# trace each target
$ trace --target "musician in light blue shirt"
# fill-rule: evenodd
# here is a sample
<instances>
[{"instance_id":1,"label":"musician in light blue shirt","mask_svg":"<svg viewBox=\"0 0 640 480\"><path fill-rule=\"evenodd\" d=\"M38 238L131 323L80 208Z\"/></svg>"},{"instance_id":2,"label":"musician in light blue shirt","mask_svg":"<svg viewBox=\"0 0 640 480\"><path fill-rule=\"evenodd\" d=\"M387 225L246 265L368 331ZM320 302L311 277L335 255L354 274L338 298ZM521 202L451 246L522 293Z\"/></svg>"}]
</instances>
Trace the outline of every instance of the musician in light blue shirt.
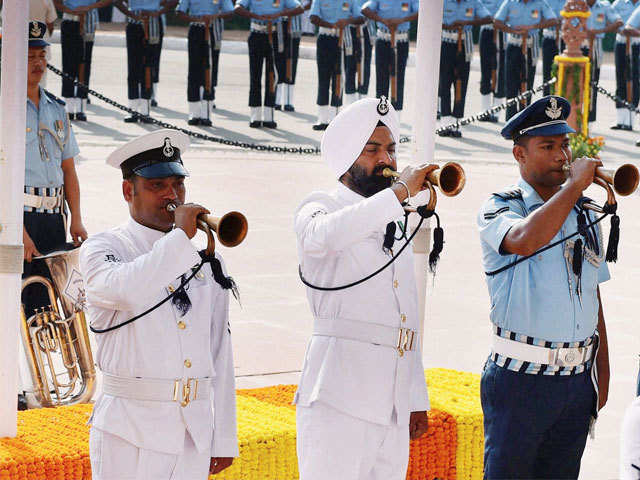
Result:
<instances>
[{"instance_id":1,"label":"musician in light blue shirt","mask_svg":"<svg viewBox=\"0 0 640 480\"><path fill-rule=\"evenodd\" d=\"M211 109L215 107L215 89L218 79L220 50L224 28L224 19L231 18L234 9L232 0L181 0L176 10L179 17L186 21L190 22L188 33L188 61L187 96L189 112L188 125L213 126L210 117Z\"/></svg>"},{"instance_id":2,"label":"musician in light blue shirt","mask_svg":"<svg viewBox=\"0 0 640 480\"><path fill-rule=\"evenodd\" d=\"M376 97L384 96L391 99L395 109L400 117L403 109L404 81L409 48L409 34L410 22L418 19L419 5L418 0L369 0L362 7L362 14L370 20L377 22L376 56ZM395 72L396 82L396 92L390 91L391 83L390 72L392 68ZM391 30L395 31L395 45L391 44Z\"/></svg>"},{"instance_id":3,"label":"musician in light blue shirt","mask_svg":"<svg viewBox=\"0 0 640 480\"><path fill-rule=\"evenodd\" d=\"M505 60L504 33L494 28L493 19L504 0L482 0L483 4L489 13L492 22L480 26L479 48L481 75L480 85L481 105L481 110L485 111L494 106L500 104L505 96L504 73ZM494 123L498 121L498 117L493 114L488 114L477 119L482 122L489 122Z\"/></svg>"},{"instance_id":4,"label":"musician in light blue shirt","mask_svg":"<svg viewBox=\"0 0 640 480\"><path fill-rule=\"evenodd\" d=\"M604 258L613 260L616 244L603 245L601 227L582 192L593 183L599 161L583 157L569 163L572 156L568 134L575 132L566 122L572 106L563 97L547 96L538 100L512 118L502 130L503 137L514 142L513 155L519 166L520 176L515 185L492 194L481 208L477 219L491 307L490 316L493 330L492 351L485 365L481 383L481 399L484 415L485 445L485 478L578 478L580 463L591 421L607 401L609 377L608 345L599 284L611 278Z\"/></svg>"}]
</instances>

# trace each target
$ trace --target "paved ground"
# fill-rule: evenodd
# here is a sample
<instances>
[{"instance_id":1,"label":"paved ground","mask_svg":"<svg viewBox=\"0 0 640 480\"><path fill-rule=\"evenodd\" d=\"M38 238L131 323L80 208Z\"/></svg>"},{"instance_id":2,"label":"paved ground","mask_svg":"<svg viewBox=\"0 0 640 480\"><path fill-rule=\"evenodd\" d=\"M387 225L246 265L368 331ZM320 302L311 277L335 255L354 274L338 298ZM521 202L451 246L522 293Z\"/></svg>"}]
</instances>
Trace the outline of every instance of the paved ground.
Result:
<instances>
[{"instance_id":1,"label":"paved ground","mask_svg":"<svg viewBox=\"0 0 640 480\"><path fill-rule=\"evenodd\" d=\"M312 189L330 188L334 180L317 156L262 154L223 147L195 140L193 149L186 154L186 164L193 176L188 180L189 198L220 212L236 209L246 213L251 231L242 246L223 250L229 268L241 288L243 307L234 302L231 307L238 385L243 387L296 382L311 324L304 290L297 278L295 240L292 231L292 214L299 201ZM489 192L513 182L517 175L511 156L509 143L496 136L500 125L474 124L465 128L462 140L438 139L435 160L462 162L468 177L466 189L458 198L440 198L439 209L446 231L446 244L437 276L429 284L424 364L480 372L489 349L488 299L480 262L480 249L475 224L476 211ZM612 374L609 406L602 412L595 441L589 441L580 479L617 479L618 431L625 406L632 400L640 341L635 315L640 308L637 286L640 280L640 199L636 196L621 201L622 241L619 263L611 267L613 279L602 287L611 354ZM256 130L248 128L248 59L242 55L223 53L214 127L203 131L237 140L284 145L317 145L321 135L311 129L315 114L316 62L304 59L300 61L294 114L277 114L278 130ZM155 127L121 123L124 114L97 100L89 108L89 123L75 123L82 158L78 170L82 185L82 206L88 231L99 232L125 220L128 214L120 193L119 172L105 166L104 159L113 148ZM186 127L186 51L166 49L163 53L158 108L152 113L159 118ZM96 47L91 87L125 104L126 56L121 48ZM636 133L612 133L607 127L614 121L614 104L603 97L600 101L600 121L593 133L606 136L604 159L609 165L637 160ZM408 69L407 104L403 117L403 134L410 134L413 115L412 94L416 87L414 68ZM479 111L477 59L471 74L467 113ZM614 89L612 69L605 67L603 85L608 89ZM411 162L409 144L401 146L401 163ZM59 80L49 72L49 88L59 94ZM60 66L59 46L54 44L52 64ZM602 192L594 189L591 195L603 199Z\"/></svg>"}]
</instances>

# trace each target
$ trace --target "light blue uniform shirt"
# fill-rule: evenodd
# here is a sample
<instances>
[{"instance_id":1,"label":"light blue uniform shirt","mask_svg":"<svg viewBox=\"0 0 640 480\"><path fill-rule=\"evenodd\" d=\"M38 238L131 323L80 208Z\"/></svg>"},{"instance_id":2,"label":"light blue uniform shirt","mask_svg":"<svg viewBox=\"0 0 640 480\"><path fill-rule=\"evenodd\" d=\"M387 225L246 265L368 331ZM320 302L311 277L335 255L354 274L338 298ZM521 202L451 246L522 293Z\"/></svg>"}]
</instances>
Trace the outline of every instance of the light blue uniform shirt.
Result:
<instances>
[{"instance_id":1,"label":"light blue uniform shirt","mask_svg":"<svg viewBox=\"0 0 640 480\"><path fill-rule=\"evenodd\" d=\"M636 2L629 0L616 0L612 5L612 7L621 18L624 23L628 21L637 7L640 6L640 1Z\"/></svg>"},{"instance_id":2,"label":"light blue uniform shirt","mask_svg":"<svg viewBox=\"0 0 640 480\"><path fill-rule=\"evenodd\" d=\"M629 18L626 23L626 27L627 26L638 29L639 27L640 29L640 4L639 2L639 7L634 10L632 14Z\"/></svg>"},{"instance_id":3,"label":"light blue uniform shirt","mask_svg":"<svg viewBox=\"0 0 640 480\"><path fill-rule=\"evenodd\" d=\"M161 10L160 0L129 0L128 2L129 10L133 12L142 11L157 11Z\"/></svg>"},{"instance_id":4,"label":"light blue uniform shirt","mask_svg":"<svg viewBox=\"0 0 640 480\"><path fill-rule=\"evenodd\" d=\"M505 0L482 0L482 2L485 7L489 12L492 18L493 17L494 17L500 7Z\"/></svg>"},{"instance_id":5,"label":"light blue uniform shirt","mask_svg":"<svg viewBox=\"0 0 640 480\"><path fill-rule=\"evenodd\" d=\"M61 187L64 182L63 173L61 167L62 160L74 157L79 153L77 143L66 113L64 107L51 97L40 87L40 97L39 108L29 99L27 99L26 128L25 181L25 186L38 187ZM58 141L62 143L62 148Z\"/></svg>"},{"instance_id":6,"label":"light blue uniform shirt","mask_svg":"<svg viewBox=\"0 0 640 480\"><path fill-rule=\"evenodd\" d=\"M359 18L362 17L360 10L360 3L356 0L313 0L309 14L314 15L327 22L334 23L339 20L355 17Z\"/></svg>"},{"instance_id":7,"label":"light blue uniform shirt","mask_svg":"<svg viewBox=\"0 0 640 480\"><path fill-rule=\"evenodd\" d=\"M390 18L399 18L408 16L419 11L419 0L368 0L362 7L362 9L367 8L377 13L380 17L385 19ZM410 22L403 22L397 28L396 32L404 32L409 30L410 26ZM378 23L377 27L379 31L389 33L388 29L385 24Z\"/></svg>"},{"instance_id":8,"label":"light blue uniform shirt","mask_svg":"<svg viewBox=\"0 0 640 480\"><path fill-rule=\"evenodd\" d=\"M95 3L95 0L64 0L63 4L68 8L73 10L78 8L79 7L91 5Z\"/></svg>"},{"instance_id":9,"label":"light blue uniform shirt","mask_svg":"<svg viewBox=\"0 0 640 480\"><path fill-rule=\"evenodd\" d=\"M490 320L496 325L514 332L553 342L573 342L585 340L593 334L597 326L599 306L597 295L598 284L610 279L609 271L604 259L604 249L600 241L599 254L594 262L600 265L595 266L587 260L589 252L585 253L582 270L582 306L576 293L576 277L573 273L571 263L572 254L568 255L569 261L565 257L566 242L562 243L494 276L486 276L491 301ZM478 216L478 221L483 257L483 265L486 272L494 271L516 260L519 256L501 252L500 247L504 238L513 225L520 221L544 203L535 190L521 178L517 184L523 193L523 202L518 200L506 200L493 196L485 202ZM574 208L550 244L577 231L577 214ZM592 222L596 216L589 212L589 218Z\"/></svg>"},{"instance_id":10,"label":"light blue uniform shirt","mask_svg":"<svg viewBox=\"0 0 640 480\"><path fill-rule=\"evenodd\" d=\"M594 30L601 29L617 21L622 20L620 16L608 1L602 0L597 0L590 9L591 14L587 21L587 28ZM596 34L596 38L604 38L604 33Z\"/></svg>"},{"instance_id":11,"label":"light blue uniform shirt","mask_svg":"<svg viewBox=\"0 0 640 480\"><path fill-rule=\"evenodd\" d=\"M443 24L450 25L457 21L471 21L477 19L491 16L489 11L484 5L482 0L445 0L443 14ZM470 25L466 25L463 30L470 30L474 27Z\"/></svg>"},{"instance_id":12,"label":"light blue uniform shirt","mask_svg":"<svg viewBox=\"0 0 640 480\"><path fill-rule=\"evenodd\" d=\"M201 16L227 13L233 11L233 4L232 0L180 0L177 11L193 16Z\"/></svg>"},{"instance_id":13,"label":"light blue uniform shirt","mask_svg":"<svg viewBox=\"0 0 640 480\"><path fill-rule=\"evenodd\" d=\"M246 9L258 15L262 15L278 13L287 10L296 8L302 5L298 0L238 0L235 5L240 5ZM267 24L267 22L254 19L250 21L260 24ZM274 24L281 22L282 17L277 18L279 19L273 21Z\"/></svg>"},{"instance_id":14,"label":"light blue uniform shirt","mask_svg":"<svg viewBox=\"0 0 640 480\"><path fill-rule=\"evenodd\" d=\"M520 0L506 0L499 9L495 16L495 20L501 21L510 27L523 26L537 24L544 20L548 20L557 18L553 10L545 0L530 0L526 3ZM529 35L537 34L538 29L529 31Z\"/></svg>"}]
</instances>

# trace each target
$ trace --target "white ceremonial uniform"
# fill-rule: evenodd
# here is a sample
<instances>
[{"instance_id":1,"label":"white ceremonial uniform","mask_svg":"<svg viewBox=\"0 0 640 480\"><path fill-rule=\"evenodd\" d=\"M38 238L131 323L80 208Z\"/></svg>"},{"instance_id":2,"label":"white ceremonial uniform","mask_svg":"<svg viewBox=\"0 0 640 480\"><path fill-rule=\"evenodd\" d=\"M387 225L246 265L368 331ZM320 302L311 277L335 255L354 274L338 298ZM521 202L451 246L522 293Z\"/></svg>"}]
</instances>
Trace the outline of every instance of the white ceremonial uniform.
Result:
<instances>
[{"instance_id":1,"label":"white ceremonial uniform","mask_svg":"<svg viewBox=\"0 0 640 480\"><path fill-rule=\"evenodd\" d=\"M620 457L620 467L619 476L620 480L636 480L640 479L640 396L637 396L626 411L622 424L621 432Z\"/></svg>"},{"instance_id":2,"label":"white ceremonial uniform","mask_svg":"<svg viewBox=\"0 0 640 480\"><path fill-rule=\"evenodd\" d=\"M388 269L359 285L345 290L326 292L308 288L308 298L314 318L314 333L307 347L302 376L294 401L298 406L298 451L301 480L336 478L343 480L385 479L400 480L405 478L408 460L409 442L408 426L411 412L428 410L429 406L419 340L416 333L414 350L401 355L397 349L356 339L358 331L408 328L418 332L419 324L417 294L412 250L408 246ZM300 206L295 216L298 251L303 275L310 284L329 287L346 284L367 276L391 258L382 248L387 223L401 219L404 210L389 187L366 199L340 183L333 192L311 194ZM329 325L343 332L332 336L318 335ZM402 244L395 242L396 251Z\"/></svg>"},{"instance_id":3,"label":"white ceremonial uniform","mask_svg":"<svg viewBox=\"0 0 640 480\"><path fill-rule=\"evenodd\" d=\"M170 301L135 322L113 331L97 335L97 365L104 374L131 381L130 397L136 397L136 381L156 379L163 382L192 378L201 380L196 398L184 406L168 397L153 401L103 394L97 399L91 419L91 455L93 478L104 480L131 478L182 479L207 478L210 457L238 457L235 400L235 385L228 313L229 294L213 280L211 266L207 263L189 283L186 292L192 305L184 314ZM165 233L145 227L130 219L123 225L91 237L81 247L80 267L85 283L89 317L94 328L103 329L123 322L143 312L160 301L180 285L181 275L187 275L201 261L196 249L181 228ZM211 387L201 391L208 381Z\"/></svg>"}]
</instances>

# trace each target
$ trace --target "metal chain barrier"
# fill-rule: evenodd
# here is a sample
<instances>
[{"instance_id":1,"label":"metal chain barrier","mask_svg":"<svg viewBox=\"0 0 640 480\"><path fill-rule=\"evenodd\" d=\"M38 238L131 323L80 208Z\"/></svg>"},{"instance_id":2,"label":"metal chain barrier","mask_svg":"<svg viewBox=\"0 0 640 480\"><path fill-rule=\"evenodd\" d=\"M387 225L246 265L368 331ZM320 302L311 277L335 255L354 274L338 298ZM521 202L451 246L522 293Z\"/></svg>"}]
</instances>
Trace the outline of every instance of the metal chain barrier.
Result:
<instances>
[{"instance_id":1,"label":"metal chain barrier","mask_svg":"<svg viewBox=\"0 0 640 480\"><path fill-rule=\"evenodd\" d=\"M595 88L597 91L613 101L618 102L623 105L627 109L637 114L640 114L640 109L634 106L630 103L614 94L601 87L596 81L592 82L592 88Z\"/></svg>"},{"instance_id":2,"label":"metal chain barrier","mask_svg":"<svg viewBox=\"0 0 640 480\"><path fill-rule=\"evenodd\" d=\"M555 76L548 81L533 89L526 91L515 97L510 99L503 103L492 107L484 111L457 121L456 122L436 129L435 133L439 134L449 130L457 129L461 126L465 126L481 119L489 115L492 115L506 109L510 106L529 98L543 90L545 87L554 84L557 80Z\"/></svg>"},{"instance_id":3,"label":"metal chain barrier","mask_svg":"<svg viewBox=\"0 0 640 480\"><path fill-rule=\"evenodd\" d=\"M156 125L162 128L166 128L180 131L192 137L228 146L264 152L279 153L288 153L310 155L316 155L320 153L319 147L299 146L276 146L242 142L209 135L179 127L156 119L150 116L142 115L136 111L109 98L81 83L69 75L63 72L51 65L46 65L50 70L56 74L74 82L75 86L85 89L91 95L118 109L136 116L142 119L147 123Z\"/></svg>"}]
</instances>

